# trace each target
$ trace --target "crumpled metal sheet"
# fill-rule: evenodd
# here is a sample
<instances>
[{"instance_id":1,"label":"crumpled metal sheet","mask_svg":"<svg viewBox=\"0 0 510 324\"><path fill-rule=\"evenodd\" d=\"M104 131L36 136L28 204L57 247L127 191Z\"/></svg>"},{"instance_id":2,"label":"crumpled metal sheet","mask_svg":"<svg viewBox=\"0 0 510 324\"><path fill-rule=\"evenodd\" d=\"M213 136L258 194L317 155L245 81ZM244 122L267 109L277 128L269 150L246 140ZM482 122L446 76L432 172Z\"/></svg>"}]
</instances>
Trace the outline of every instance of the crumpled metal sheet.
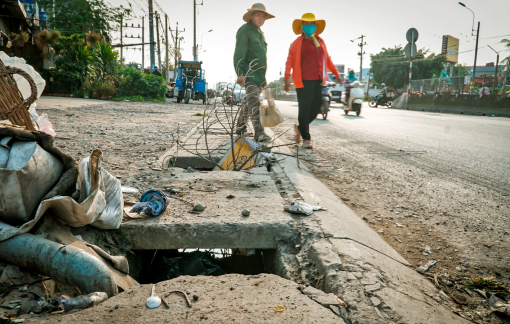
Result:
<instances>
[{"instance_id":1,"label":"crumpled metal sheet","mask_svg":"<svg viewBox=\"0 0 510 324\"><path fill-rule=\"evenodd\" d=\"M291 202L291 204L289 205L284 206L284 210L295 214L304 214L308 216L312 215L314 211L321 210L327 210L326 208L319 206L313 206L308 204L304 202Z\"/></svg>"},{"instance_id":2,"label":"crumpled metal sheet","mask_svg":"<svg viewBox=\"0 0 510 324\"><path fill-rule=\"evenodd\" d=\"M56 196L41 202L37 209L35 218L19 227L0 231L0 241L28 232L47 211L51 211L53 215L66 224L73 227L79 227L87 225L91 225L101 229L118 229L122 220L124 202L120 182L105 170L101 168L102 156L101 150L97 149L93 151L92 155L81 160L79 165L78 190L72 197L79 197L78 201L69 196Z\"/></svg>"}]
</instances>

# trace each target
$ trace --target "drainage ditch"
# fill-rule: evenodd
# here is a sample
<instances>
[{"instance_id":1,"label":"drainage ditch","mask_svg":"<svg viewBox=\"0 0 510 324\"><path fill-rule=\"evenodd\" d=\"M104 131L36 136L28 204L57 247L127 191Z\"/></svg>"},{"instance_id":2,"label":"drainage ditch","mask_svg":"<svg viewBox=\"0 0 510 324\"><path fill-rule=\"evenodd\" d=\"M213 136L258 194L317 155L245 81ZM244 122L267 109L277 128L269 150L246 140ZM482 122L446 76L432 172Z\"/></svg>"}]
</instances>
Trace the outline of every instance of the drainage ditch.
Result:
<instances>
[{"instance_id":1,"label":"drainage ditch","mask_svg":"<svg viewBox=\"0 0 510 324\"><path fill-rule=\"evenodd\" d=\"M227 274L257 275L263 273L275 274L275 261L276 250L270 249L174 249L170 250L135 250L128 258L130 265L130 275L141 284L155 283L176 278L182 275L188 275L192 276L201 275L217 276Z\"/></svg>"}]
</instances>

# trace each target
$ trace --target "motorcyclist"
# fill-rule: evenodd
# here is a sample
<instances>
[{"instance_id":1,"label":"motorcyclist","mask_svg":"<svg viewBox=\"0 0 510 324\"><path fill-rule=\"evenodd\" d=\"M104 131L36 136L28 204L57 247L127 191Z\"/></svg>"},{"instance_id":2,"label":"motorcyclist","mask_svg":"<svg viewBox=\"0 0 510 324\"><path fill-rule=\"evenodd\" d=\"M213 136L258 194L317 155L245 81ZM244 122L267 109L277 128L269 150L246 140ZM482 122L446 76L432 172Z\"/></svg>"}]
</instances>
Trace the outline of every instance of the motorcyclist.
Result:
<instances>
[{"instance_id":1,"label":"motorcyclist","mask_svg":"<svg viewBox=\"0 0 510 324\"><path fill-rule=\"evenodd\" d=\"M386 102L387 98L387 88L385 84L386 83L383 83L381 84L382 88L379 94L380 96L379 100L381 101L379 102Z\"/></svg>"},{"instance_id":2,"label":"motorcyclist","mask_svg":"<svg viewBox=\"0 0 510 324\"><path fill-rule=\"evenodd\" d=\"M345 86L345 105L347 106L349 105L350 93L350 84L358 79L355 76L353 68L348 70L348 75L344 82Z\"/></svg>"}]
</instances>

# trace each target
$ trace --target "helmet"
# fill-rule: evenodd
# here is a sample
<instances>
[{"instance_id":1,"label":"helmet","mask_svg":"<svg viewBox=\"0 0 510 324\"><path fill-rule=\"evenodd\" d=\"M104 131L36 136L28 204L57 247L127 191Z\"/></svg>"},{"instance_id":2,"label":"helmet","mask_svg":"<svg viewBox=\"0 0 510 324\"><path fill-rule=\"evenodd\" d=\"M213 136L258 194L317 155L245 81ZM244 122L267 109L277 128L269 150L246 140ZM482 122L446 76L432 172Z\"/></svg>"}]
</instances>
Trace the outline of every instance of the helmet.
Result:
<instances>
[{"instance_id":1,"label":"helmet","mask_svg":"<svg viewBox=\"0 0 510 324\"><path fill-rule=\"evenodd\" d=\"M385 83L382 83L381 86L384 87L385 85Z\"/></svg>"}]
</instances>

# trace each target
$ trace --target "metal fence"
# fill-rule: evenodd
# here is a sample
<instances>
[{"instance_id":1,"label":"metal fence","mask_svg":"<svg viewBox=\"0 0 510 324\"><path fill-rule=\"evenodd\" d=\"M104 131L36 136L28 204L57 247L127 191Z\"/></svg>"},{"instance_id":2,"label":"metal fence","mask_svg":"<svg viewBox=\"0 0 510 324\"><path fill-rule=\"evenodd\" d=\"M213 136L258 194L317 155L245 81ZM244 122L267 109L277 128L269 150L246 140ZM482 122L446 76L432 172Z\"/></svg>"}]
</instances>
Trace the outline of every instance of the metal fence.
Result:
<instances>
[{"instance_id":1,"label":"metal fence","mask_svg":"<svg viewBox=\"0 0 510 324\"><path fill-rule=\"evenodd\" d=\"M413 80L411 84L412 88L412 93L427 94L461 94L470 92L470 85L465 83L464 76L460 77L444 78L440 78L417 80Z\"/></svg>"}]
</instances>

